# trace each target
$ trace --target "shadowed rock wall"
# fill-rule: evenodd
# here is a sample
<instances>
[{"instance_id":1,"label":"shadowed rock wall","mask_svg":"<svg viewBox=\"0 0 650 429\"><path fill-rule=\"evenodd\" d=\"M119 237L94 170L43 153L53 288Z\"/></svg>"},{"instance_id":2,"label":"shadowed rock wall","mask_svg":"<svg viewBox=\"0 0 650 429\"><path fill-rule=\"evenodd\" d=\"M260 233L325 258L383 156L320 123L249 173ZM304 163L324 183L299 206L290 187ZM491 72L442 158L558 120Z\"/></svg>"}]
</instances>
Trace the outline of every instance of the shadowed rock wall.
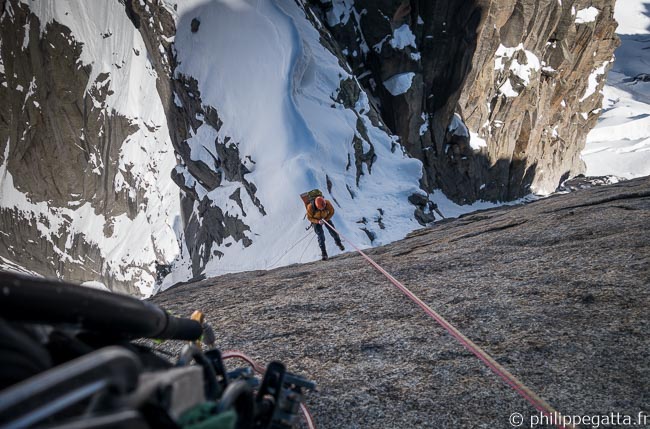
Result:
<instances>
[{"instance_id":1,"label":"shadowed rock wall","mask_svg":"<svg viewBox=\"0 0 650 429\"><path fill-rule=\"evenodd\" d=\"M360 0L352 1L312 1L311 5L338 43L341 57L348 62L362 84L371 95L386 125L399 136L411 155L422 160L425 166L424 187L428 190L440 188L457 203L468 203L478 199L511 200L533 191L547 193L555 190L562 179L582 172L584 167L579 155L589 131L596 123L601 103L600 91L612 62L614 50L618 44L613 16L614 1L500 0L453 1ZM396 76L411 73L409 90L397 94L387 88L387 81ZM457 114L470 132L454 132L453 113Z\"/></svg>"}]
</instances>

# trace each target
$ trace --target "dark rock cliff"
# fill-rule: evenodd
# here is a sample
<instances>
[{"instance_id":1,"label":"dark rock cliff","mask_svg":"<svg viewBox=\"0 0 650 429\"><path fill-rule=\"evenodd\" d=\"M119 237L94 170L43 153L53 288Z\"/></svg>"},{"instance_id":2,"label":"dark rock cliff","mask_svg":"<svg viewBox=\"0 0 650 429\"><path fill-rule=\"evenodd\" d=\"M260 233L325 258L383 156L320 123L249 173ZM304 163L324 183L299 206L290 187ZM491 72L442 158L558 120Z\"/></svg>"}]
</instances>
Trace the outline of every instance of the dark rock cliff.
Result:
<instances>
[{"instance_id":1,"label":"dark rock cliff","mask_svg":"<svg viewBox=\"0 0 650 429\"><path fill-rule=\"evenodd\" d=\"M411 234L404 240L366 251L372 258L564 415L608 415L613 412L635 416L647 406L650 382L649 302L650 252L650 177L545 198L529 205L488 210L439 223ZM287 368L317 382L319 391L308 394L307 403L319 428L363 427L384 428L428 427L447 428L483 427L508 428L508 417L517 411L527 419L538 413L400 292L354 251L327 261L231 275L175 287L154 297L153 301L181 316L200 308L217 333L217 348L241 350L263 364L279 359Z\"/></svg>"},{"instance_id":2,"label":"dark rock cliff","mask_svg":"<svg viewBox=\"0 0 650 429\"><path fill-rule=\"evenodd\" d=\"M344 2L315 0L310 2L337 41L341 55L350 65L367 92L371 95L388 127L398 136L411 155L422 160L425 168L424 186L428 191L438 187L456 202L465 203L477 200L512 200L534 191L545 193L553 192L561 181L585 169L579 155L584 146L587 133L596 123L602 99L600 92L618 44L613 16L614 0L584 1L531 0L503 1L499 0L441 1L393 0ZM387 80L410 73L411 85L406 92L394 94L387 88ZM471 145L468 131L484 140L487 146ZM457 113L467 129L461 132L451 119Z\"/></svg>"}]
</instances>

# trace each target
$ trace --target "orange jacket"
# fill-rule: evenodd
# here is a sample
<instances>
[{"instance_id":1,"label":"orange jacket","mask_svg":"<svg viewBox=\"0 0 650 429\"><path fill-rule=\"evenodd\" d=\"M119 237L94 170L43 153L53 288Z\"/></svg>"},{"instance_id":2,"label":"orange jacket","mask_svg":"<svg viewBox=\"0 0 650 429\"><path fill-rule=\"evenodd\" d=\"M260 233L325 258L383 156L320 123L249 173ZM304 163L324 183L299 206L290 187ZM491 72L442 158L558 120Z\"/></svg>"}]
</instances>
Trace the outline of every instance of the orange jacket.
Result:
<instances>
[{"instance_id":1,"label":"orange jacket","mask_svg":"<svg viewBox=\"0 0 650 429\"><path fill-rule=\"evenodd\" d=\"M325 200L327 204L323 210L319 210L316 208L314 203L310 203L306 206L307 212L307 218L311 223L318 224L320 220L325 220L329 221L331 219L335 212L334 208L329 200Z\"/></svg>"}]
</instances>

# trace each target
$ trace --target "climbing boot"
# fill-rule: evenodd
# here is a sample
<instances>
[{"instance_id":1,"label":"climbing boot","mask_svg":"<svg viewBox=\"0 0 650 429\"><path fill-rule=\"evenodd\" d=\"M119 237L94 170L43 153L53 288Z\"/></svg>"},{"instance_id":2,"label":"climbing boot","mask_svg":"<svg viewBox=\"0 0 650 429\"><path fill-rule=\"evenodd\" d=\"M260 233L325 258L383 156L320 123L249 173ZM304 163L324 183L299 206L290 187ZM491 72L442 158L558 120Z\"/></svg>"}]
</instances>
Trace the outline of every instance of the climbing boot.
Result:
<instances>
[{"instance_id":1,"label":"climbing boot","mask_svg":"<svg viewBox=\"0 0 650 429\"><path fill-rule=\"evenodd\" d=\"M340 242L338 243L337 244L337 245L341 251L344 251L345 249L344 245Z\"/></svg>"},{"instance_id":2,"label":"climbing boot","mask_svg":"<svg viewBox=\"0 0 650 429\"><path fill-rule=\"evenodd\" d=\"M322 260L324 261L328 260L328 256L327 253L323 252L322 255Z\"/></svg>"}]
</instances>

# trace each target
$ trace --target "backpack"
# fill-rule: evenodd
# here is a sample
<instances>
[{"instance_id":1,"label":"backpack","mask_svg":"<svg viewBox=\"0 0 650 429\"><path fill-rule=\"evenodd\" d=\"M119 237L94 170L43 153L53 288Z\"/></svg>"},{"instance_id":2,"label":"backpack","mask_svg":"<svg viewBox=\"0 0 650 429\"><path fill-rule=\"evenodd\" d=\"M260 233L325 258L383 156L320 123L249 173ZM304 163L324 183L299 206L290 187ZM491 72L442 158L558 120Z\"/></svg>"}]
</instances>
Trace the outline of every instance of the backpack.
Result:
<instances>
[{"instance_id":1,"label":"backpack","mask_svg":"<svg viewBox=\"0 0 650 429\"><path fill-rule=\"evenodd\" d=\"M300 194L300 196L305 206L307 206L311 203L313 203L316 198L320 196L323 196L322 192L318 189L313 189L313 190Z\"/></svg>"}]
</instances>

